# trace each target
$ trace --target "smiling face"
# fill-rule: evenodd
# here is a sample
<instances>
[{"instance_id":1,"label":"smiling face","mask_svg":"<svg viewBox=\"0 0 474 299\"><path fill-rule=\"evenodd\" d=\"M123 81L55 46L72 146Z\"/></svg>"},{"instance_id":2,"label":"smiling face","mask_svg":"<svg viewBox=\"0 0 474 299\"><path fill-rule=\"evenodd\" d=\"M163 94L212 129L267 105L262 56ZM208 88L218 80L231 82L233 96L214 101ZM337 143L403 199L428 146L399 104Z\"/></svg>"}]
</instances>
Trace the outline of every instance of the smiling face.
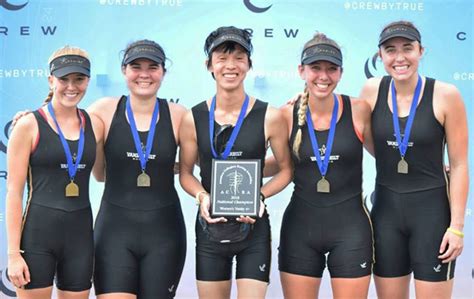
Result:
<instances>
[{"instance_id":1,"label":"smiling face","mask_svg":"<svg viewBox=\"0 0 474 299\"><path fill-rule=\"evenodd\" d=\"M320 60L322 61L317 61L308 65L300 65L299 68L300 77L306 82L307 88L311 96L317 98L326 98L332 94L341 78L342 74L342 68L330 62Z\"/></svg>"},{"instance_id":2,"label":"smiling face","mask_svg":"<svg viewBox=\"0 0 474 299\"><path fill-rule=\"evenodd\" d=\"M140 97L155 97L161 85L164 75L164 70L162 65L148 59L142 58L133 61L122 68L123 73L129 90L132 95Z\"/></svg>"},{"instance_id":3,"label":"smiling face","mask_svg":"<svg viewBox=\"0 0 474 299\"><path fill-rule=\"evenodd\" d=\"M88 86L89 81L89 77L79 73L72 73L65 76L59 78L51 75L48 79L51 90L53 90L53 100L58 104L67 108L73 107L77 106L85 94Z\"/></svg>"},{"instance_id":4,"label":"smiling face","mask_svg":"<svg viewBox=\"0 0 474 299\"><path fill-rule=\"evenodd\" d=\"M211 59L209 63L208 69L214 76L218 86L226 90L234 90L242 86L243 82L250 67L248 54L243 47L236 45L234 51L226 51L218 49L212 52Z\"/></svg>"},{"instance_id":5,"label":"smiling face","mask_svg":"<svg viewBox=\"0 0 474 299\"><path fill-rule=\"evenodd\" d=\"M379 54L383 62L385 70L396 80L400 81L407 80L417 76L419 62L423 54L424 50L418 41L412 41L408 39L400 37L396 37L388 40L382 44L379 50Z\"/></svg>"}]
</instances>

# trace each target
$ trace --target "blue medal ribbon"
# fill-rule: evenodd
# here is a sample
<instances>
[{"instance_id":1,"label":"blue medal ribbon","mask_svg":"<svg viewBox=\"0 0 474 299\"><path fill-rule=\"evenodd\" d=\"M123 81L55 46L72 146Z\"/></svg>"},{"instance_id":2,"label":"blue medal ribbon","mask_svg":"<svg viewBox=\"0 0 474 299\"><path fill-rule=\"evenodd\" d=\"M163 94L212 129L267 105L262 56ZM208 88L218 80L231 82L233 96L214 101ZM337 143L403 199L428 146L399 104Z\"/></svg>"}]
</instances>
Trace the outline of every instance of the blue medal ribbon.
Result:
<instances>
[{"instance_id":1,"label":"blue medal ribbon","mask_svg":"<svg viewBox=\"0 0 474 299\"><path fill-rule=\"evenodd\" d=\"M321 158L319 151L319 147L316 135L314 132L314 127L311 116L309 105L306 112L306 120L309 134L312 146L313 152L316 158L316 163L321 174L324 179L327 172L329 164L329 159L331 154L336 128L339 104L336 94L333 94L334 104L330 125L329 132L326 149L324 156L324 162Z\"/></svg>"},{"instance_id":2,"label":"blue medal ribbon","mask_svg":"<svg viewBox=\"0 0 474 299\"><path fill-rule=\"evenodd\" d=\"M58 123L52 106L52 102L49 102L47 106L48 106L48 110L56 126L57 131L61 141L66 157L68 168L68 173L71 181L73 181L77 172L78 166L79 165L83 155L84 145L84 126L82 118L79 115L80 123L80 131L78 143L78 150L75 162L73 160L70 148L62 132Z\"/></svg>"},{"instance_id":3,"label":"blue medal ribbon","mask_svg":"<svg viewBox=\"0 0 474 299\"><path fill-rule=\"evenodd\" d=\"M421 90L422 81L420 75L418 75L418 79L409 114L407 123L405 128L403 140L401 136L398 116L398 112L395 86L393 80L391 85L392 101L392 108L393 112L392 114L394 129L399 151L402 158L404 158L406 151L407 151L410 134L413 122L415 117L420 94Z\"/></svg>"},{"instance_id":4,"label":"blue medal ribbon","mask_svg":"<svg viewBox=\"0 0 474 299\"><path fill-rule=\"evenodd\" d=\"M156 123L159 113L159 104L158 100L156 101L148 133L146 145L144 153L142 148L140 139L131 107L130 101L130 97L127 95L126 106L126 111L135 145L140 162L142 172L145 172L147 162L152 149L153 141L155 133Z\"/></svg>"},{"instance_id":5,"label":"blue medal ribbon","mask_svg":"<svg viewBox=\"0 0 474 299\"><path fill-rule=\"evenodd\" d=\"M209 130L210 144L213 157L217 159L221 159L225 160L229 155L237 137L243 123L245 117L249 102L249 96L245 93L245 98L237 121L235 126L232 130L231 135L226 145L224 152L220 154L217 153L214 147L214 143L213 143L215 115L214 115L216 103L216 95L212 99L209 111Z\"/></svg>"}]
</instances>

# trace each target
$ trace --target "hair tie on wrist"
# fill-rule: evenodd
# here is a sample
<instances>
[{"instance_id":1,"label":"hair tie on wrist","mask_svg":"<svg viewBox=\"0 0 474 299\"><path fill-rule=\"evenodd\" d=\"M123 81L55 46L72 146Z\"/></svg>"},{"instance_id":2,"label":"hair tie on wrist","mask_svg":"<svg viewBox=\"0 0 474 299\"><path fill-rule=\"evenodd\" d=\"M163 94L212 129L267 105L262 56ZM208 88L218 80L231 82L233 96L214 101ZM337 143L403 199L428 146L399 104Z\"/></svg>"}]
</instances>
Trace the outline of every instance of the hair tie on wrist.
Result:
<instances>
[{"instance_id":1,"label":"hair tie on wrist","mask_svg":"<svg viewBox=\"0 0 474 299\"><path fill-rule=\"evenodd\" d=\"M463 232L453 228L449 227L447 229L448 232L452 233L457 236L461 238L464 238L464 234Z\"/></svg>"}]
</instances>

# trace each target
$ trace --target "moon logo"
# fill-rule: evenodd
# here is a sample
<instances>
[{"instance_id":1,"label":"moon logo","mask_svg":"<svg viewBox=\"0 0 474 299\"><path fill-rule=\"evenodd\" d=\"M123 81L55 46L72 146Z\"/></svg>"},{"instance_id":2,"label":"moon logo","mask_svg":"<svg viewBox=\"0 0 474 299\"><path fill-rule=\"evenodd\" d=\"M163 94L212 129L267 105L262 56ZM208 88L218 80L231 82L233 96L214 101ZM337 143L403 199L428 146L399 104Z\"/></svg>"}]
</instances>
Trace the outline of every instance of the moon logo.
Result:
<instances>
[{"instance_id":1,"label":"moon logo","mask_svg":"<svg viewBox=\"0 0 474 299\"><path fill-rule=\"evenodd\" d=\"M20 5L16 5L9 3L8 4L8 0L0 0L0 6L1 6L8 10L14 11L19 10L25 7L28 3L28 2L25 3Z\"/></svg>"},{"instance_id":2,"label":"moon logo","mask_svg":"<svg viewBox=\"0 0 474 299\"><path fill-rule=\"evenodd\" d=\"M371 60L371 63L375 71L376 69L377 71L376 63L378 55L378 53L375 53L372 58L368 58L365 63L364 71L367 79L374 77L374 75L370 72L369 65L369 60Z\"/></svg>"},{"instance_id":3,"label":"moon logo","mask_svg":"<svg viewBox=\"0 0 474 299\"><path fill-rule=\"evenodd\" d=\"M10 121L5 125L4 130L4 134L8 140L9 136L9 131L12 121ZM0 140L0 151L1 151L5 153L7 152L7 148L6 144L2 143L4 142Z\"/></svg>"},{"instance_id":4,"label":"moon logo","mask_svg":"<svg viewBox=\"0 0 474 299\"><path fill-rule=\"evenodd\" d=\"M0 292L10 297L16 297L16 292L7 287L7 285L11 285L6 275L6 270L0 270L0 274L1 278L0 283Z\"/></svg>"},{"instance_id":5,"label":"moon logo","mask_svg":"<svg viewBox=\"0 0 474 299\"><path fill-rule=\"evenodd\" d=\"M251 11L255 13L262 13L266 11L272 7L272 5L270 5L266 7L258 7L254 5L249 1L251 0L244 0L244 3L247 8Z\"/></svg>"}]
</instances>

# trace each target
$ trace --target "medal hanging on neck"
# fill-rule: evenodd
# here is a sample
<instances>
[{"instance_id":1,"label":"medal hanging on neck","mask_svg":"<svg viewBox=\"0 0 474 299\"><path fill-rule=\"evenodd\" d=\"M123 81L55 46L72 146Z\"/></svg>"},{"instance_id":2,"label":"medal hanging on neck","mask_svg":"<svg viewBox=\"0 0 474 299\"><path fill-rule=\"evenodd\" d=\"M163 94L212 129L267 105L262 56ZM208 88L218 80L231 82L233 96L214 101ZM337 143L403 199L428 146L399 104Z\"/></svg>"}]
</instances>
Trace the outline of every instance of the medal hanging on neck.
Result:
<instances>
[{"instance_id":1,"label":"medal hanging on neck","mask_svg":"<svg viewBox=\"0 0 474 299\"><path fill-rule=\"evenodd\" d=\"M394 129L397 143L401 158L397 166L397 172L401 174L408 174L408 163L405 159L405 155L407 150L411 130L416 113L418 103L421 90L422 81L420 75L418 75L418 80L416 85L406 126L404 132L403 140L401 136L398 116L397 99L395 85L393 79L391 84L392 102L392 109L393 111L392 116Z\"/></svg>"},{"instance_id":2,"label":"medal hanging on neck","mask_svg":"<svg viewBox=\"0 0 474 299\"><path fill-rule=\"evenodd\" d=\"M235 142L244 120L249 103L249 98L247 94L245 94L245 98L235 126L227 143L224 152L218 154L215 149L213 139L214 133L214 129L215 115L214 115L216 104L216 95L212 99L209 111L209 129L210 145L212 154L215 159L220 159L225 160L229 155Z\"/></svg>"},{"instance_id":3,"label":"medal hanging on neck","mask_svg":"<svg viewBox=\"0 0 474 299\"><path fill-rule=\"evenodd\" d=\"M84 147L84 126L82 118L79 115L80 123L80 131L78 143L78 150L76 158L74 162L69 145L66 140L62 132L58 123L52 106L52 102L49 102L48 106L48 110L54 122L64 150L66 157L69 177L71 182L65 186L65 197L79 197L79 187L74 181L75 176L77 172L78 167L82 158Z\"/></svg>"},{"instance_id":4,"label":"medal hanging on neck","mask_svg":"<svg viewBox=\"0 0 474 299\"><path fill-rule=\"evenodd\" d=\"M338 107L339 105L337 97L334 93L333 95L334 103L330 125L327 143L326 148L324 155L324 160L322 160L316 135L314 131L314 126L312 121L310 109L308 104L306 115L306 119L308 131L310 138L313 151L316 158L316 164L322 177L317 183L317 192L322 193L330 193L330 185L329 181L325 178L328 168L329 164L329 160L331 153L335 135L338 112Z\"/></svg>"},{"instance_id":5,"label":"medal hanging on neck","mask_svg":"<svg viewBox=\"0 0 474 299\"><path fill-rule=\"evenodd\" d=\"M146 172L146 166L152 147L155 133L156 123L159 113L159 103L157 99L155 102L155 106L153 112L149 130L148 133L147 140L144 151L142 148L140 139L131 107L130 98L131 97L127 96L126 105L126 111L135 145L137 153L140 163L142 173L139 174L137 178L137 187L151 187L151 181L150 177Z\"/></svg>"}]
</instances>

